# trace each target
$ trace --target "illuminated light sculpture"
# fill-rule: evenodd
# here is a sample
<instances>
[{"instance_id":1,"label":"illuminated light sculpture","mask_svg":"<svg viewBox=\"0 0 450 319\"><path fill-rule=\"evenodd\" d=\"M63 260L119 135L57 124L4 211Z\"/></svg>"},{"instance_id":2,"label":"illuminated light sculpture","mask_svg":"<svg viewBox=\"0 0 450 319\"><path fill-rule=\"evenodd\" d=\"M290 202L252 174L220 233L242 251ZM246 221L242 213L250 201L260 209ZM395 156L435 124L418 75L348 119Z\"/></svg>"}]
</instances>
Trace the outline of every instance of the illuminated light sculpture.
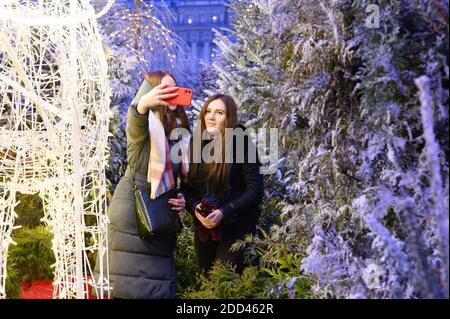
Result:
<instances>
[{"instance_id":1,"label":"illuminated light sculpture","mask_svg":"<svg viewBox=\"0 0 450 319\"><path fill-rule=\"evenodd\" d=\"M133 56L137 58L140 63L143 72L154 69L169 69L175 73L175 76L182 75L180 78L188 77L191 73L191 58L189 58L190 49L187 45L173 30L171 22L174 18L168 7L164 2L160 2L159 5L155 5L153 0L145 2L141 0L135 1L135 8L131 11L125 3L119 4L115 7L116 13L105 15L102 20L104 24L103 31L113 39L116 45L127 48Z\"/></svg>"},{"instance_id":2,"label":"illuminated light sculpture","mask_svg":"<svg viewBox=\"0 0 450 319\"><path fill-rule=\"evenodd\" d=\"M87 0L2 0L0 4L0 261L0 298L5 298L6 267L8 246L14 243L11 238L14 223L17 192L41 195L45 215L43 220L53 234L52 245L56 260L54 266L54 298L88 298L91 290L100 298L109 297L109 279L107 263L99 266L100 274L94 277L93 265L88 260L95 260L94 254L107 257L107 238L105 153L108 135L109 112L109 90L107 80L107 66L96 21L113 4L110 0L101 13L97 14Z\"/></svg>"}]
</instances>

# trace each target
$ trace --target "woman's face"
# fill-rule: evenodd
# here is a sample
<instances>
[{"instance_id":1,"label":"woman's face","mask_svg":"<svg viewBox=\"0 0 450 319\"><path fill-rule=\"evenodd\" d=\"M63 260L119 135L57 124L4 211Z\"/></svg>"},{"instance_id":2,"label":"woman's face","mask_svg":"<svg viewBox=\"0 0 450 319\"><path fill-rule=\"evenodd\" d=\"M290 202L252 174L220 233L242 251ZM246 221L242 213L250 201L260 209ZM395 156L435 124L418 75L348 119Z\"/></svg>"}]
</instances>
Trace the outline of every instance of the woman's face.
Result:
<instances>
[{"instance_id":1,"label":"woman's face","mask_svg":"<svg viewBox=\"0 0 450 319\"><path fill-rule=\"evenodd\" d=\"M210 103L207 107L205 114L205 119L204 119L207 131L213 136L217 135L226 128L226 107L223 101L218 98Z\"/></svg>"},{"instance_id":2,"label":"woman's face","mask_svg":"<svg viewBox=\"0 0 450 319\"><path fill-rule=\"evenodd\" d=\"M165 75L161 80L161 84L165 84L172 87L176 86L175 80L169 75ZM169 108L171 111L175 111L177 109L177 105L170 105Z\"/></svg>"}]
</instances>

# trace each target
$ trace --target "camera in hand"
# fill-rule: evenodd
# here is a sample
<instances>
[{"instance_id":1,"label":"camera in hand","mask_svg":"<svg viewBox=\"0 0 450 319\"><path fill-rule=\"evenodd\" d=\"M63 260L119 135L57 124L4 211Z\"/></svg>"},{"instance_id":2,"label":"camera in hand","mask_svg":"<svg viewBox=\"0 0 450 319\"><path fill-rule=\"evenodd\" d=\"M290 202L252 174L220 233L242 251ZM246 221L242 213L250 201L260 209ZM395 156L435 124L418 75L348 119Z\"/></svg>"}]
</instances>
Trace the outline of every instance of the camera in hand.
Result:
<instances>
[{"instance_id":1,"label":"camera in hand","mask_svg":"<svg viewBox=\"0 0 450 319\"><path fill-rule=\"evenodd\" d=\"M196 230L196 234L201 242L211 241L220 241L222 238L222 229L221 224L211 229L206 228L201 224L199 224ZM201 201L201 208L199 212L203 217L206 217L214 211L220 207L220 201L218 197L214 195L210 194L206 194Z\"/></svg>"},{"instance_id":2,"label":"camera in hand","mask_svg":"<svg viewBox=\"0 0 450 319\"><path fill-rule=\"evenodd\" d=\"M206 217L216 209L220 208L220 202L217 196L209 194L207 194L202 198L201 203L201 207L200 214L204 217Z\"/></svg>"}]
</instances>

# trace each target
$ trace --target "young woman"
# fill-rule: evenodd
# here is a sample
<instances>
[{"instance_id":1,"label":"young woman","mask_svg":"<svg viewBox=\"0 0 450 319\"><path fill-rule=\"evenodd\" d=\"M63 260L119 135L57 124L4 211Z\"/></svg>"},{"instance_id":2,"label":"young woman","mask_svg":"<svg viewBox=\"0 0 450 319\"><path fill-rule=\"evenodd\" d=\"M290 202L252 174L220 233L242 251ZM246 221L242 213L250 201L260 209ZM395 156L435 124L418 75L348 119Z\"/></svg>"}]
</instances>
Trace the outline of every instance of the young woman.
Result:
<instances>
[{"instance_id":1,"label":"young woman","mask_svg":"<svg viewBox=\"0 0 450 319\"><path fill-rule=\"evenodd\" d=\"M170 105L163 100L176 96L176 82L173 76L167 72L157 71L147 73L143 82L128 110L126 131L127 139L127 152L128 168L118 184L109 207L108 215L110 222L108 231L110 286L112 287L111 296L115 298L174 298L176 294L176 269L173 255L176 242L176 234L165 236L155 236L148 240L143 240L139 237L135 213L135 199L132 187L133 178L138 188L145 188L154 192L159 191L148 181L152 181L149 169L149 160L151 166L154 156L150 156L152 151L151 147L155 145L152 140L159 137L153 130L156 126L154 120L159 120L164 128L161 139L167 139L169 148L175 143L167 138L174 127L183 127L189 130L189 122L183 107ZM165 172L175 181L183 174L182 163L175 164L167 163L166 168L171 166L171 170ZM185 202L183 195L179 193L177 198L168 200L175 213L180 213L184 210ZM150 116L149 112L153 112L156 117Z\"/></svg>"},{"instance_id":2,"label":"young woman","mask_svg":"<svg viewBox=\"0 0 450 319\"><path fill-rule=\"evenodd\" d=\"M200 113L200 125L196 128L201 130L201 134L194 134L194 138L205 135L210 139L202 142L202 152L207 145L217 139L221 139L222 149L220 156L216 155L210 164L203 157L201 163L195 163L193 153L195 151L191 142L191 160L188 183L183 185L183 190L186 197L186 209L194 216L195 234L195 250L198 263L201 270L206 273L216 260L230 263L236 267L237 272L242 272L244 265L243 251L229 252L231 246L237 239L243 239L246 234L255 234L257 221L260 214L259 205L263 195L263 179L259 171L260 164L257 157L256 150L250 138L243 134L238 134L232 138L226 134L225 128L246 130L244 126L238 124L237 113L237 107L232 97L218 93L207 100ZM233 154L232 161L226 160L225 145L232 142ZM238 157L243 155L243 161L237 161ZM242 141L243 149L238 147ZM253 161L250 152L254 152Z\"/></svg>"}]
</instances>

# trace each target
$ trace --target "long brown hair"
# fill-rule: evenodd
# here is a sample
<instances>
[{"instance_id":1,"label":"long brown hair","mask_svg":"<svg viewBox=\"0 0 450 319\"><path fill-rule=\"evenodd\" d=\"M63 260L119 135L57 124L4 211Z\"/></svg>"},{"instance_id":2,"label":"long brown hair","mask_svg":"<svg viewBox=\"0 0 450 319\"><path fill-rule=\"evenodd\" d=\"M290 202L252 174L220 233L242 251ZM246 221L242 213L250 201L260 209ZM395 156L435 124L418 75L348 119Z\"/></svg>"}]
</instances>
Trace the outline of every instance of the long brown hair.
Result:
<instances>
[{"instance_id":1,"label":"long brown hair","mask_svg":"<svg viewBox=\"0 0 450 319\"><path fill-rule=\"evenodd\" d=\"M222 145L222 161L219 163L214 162L205 164L206 168L206 184L208 188L217 190L221 188L229 186L229 178L231 167L231 163L225 163L225 144L232 141L225 141L225 130L221 131ZM201 119L200 127L201 133L201 137L206 129L205 117L208 106L212 102L219 99L225 104L226 118L225 128L230 128L234 129L238 123L237 110L237 106L234 100L231 96L223 94L215 94L208 99L203 106L200 113L200 121ZM189 173L189 183L193 182L199 173L199 163L195 163L191 160L191 165ZM191 159L193 158L192 154L193 148L191 144ZM202 141L202 150L205 143L206 142Z\"/></svg>"},{"instance_id":2,"label":"long brown hair","mask_svg":"<svg viewBox=\"0 0 450 319\"><path fill-rule=\"evenodd\" d=\"M162 106L156 106L154 109L160 113L161 117L161 121L163 125L165 132L166 136L169 136L173 129L177 127L176 118L177 116L181 121L181 126L189 130L190 130L189 121L183 106L177 106L176 111L171 111L168 107ZM153 71L145 74L144 78L154 87L160 84L164 76L168 75L168 76L172 77L176 84L178 84L174 76L170 73L166 71Z\"/></svg>"}]
</instances>

